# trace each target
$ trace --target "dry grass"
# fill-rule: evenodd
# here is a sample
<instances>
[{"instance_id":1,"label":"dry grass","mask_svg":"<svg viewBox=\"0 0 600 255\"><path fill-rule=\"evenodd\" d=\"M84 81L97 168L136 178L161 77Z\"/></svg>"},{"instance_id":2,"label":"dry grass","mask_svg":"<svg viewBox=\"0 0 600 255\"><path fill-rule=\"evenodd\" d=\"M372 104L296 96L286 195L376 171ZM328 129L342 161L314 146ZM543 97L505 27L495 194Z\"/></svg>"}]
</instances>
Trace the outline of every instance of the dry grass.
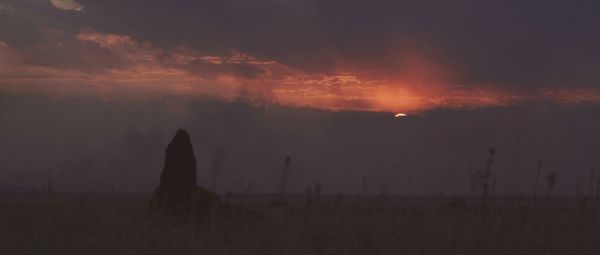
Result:
<instances>
[{"instance_id":1,"label":"dry grass","mask_svg":"<svg viewBox=\"0 0 600 255\"><path fill-rule=\"evenodd\" d=\"M598 215L595 210L563 209L522 209L496 208L482 214L478 209L459 209L446 207L420 208L347 208L335 209L331 207L286 209L265 208L266 220L263 224L253 224L237 220L221 220L206 226L196 226L163 219L148 219L145 212L147 199L143 197L72 195L56 194L52 196L0 197L0 254L237 254L362 254L600 254L600 224Z\"/></svg>"}]
</instances>

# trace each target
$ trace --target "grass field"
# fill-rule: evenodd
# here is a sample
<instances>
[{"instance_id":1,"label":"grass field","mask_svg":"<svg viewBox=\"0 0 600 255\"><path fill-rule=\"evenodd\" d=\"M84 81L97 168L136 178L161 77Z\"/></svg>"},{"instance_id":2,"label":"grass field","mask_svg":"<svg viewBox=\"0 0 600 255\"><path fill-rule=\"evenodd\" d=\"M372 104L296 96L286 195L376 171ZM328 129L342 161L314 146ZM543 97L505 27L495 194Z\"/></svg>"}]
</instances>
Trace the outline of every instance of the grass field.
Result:
<instances>
[{"instance_id":1,"label":"grass field","mask_svg":"<svg viewBox=\"0 0 600 255\"><path fill-rule=\"evenodd\" d=\"M364 201L374 201L366 207L348 197L336 207L326 198L307 207L299 201L288 208L272 208L263 202L268 199L250 196L244 199L245 205L262 210L265 216L264 222L246 222L240 219L217 220L200 226L163 218L149 217L146 212L148 196L138 195L46 194L13 195L0 195L0 254L250 254L489 254L600 254L600 219L598 211L591 207L581 208L574 201L570 206L550 206L496 206L485 212L475 205L455 208L440 203L428 206L384 206L391 203L373 198L363 198ZM241 203L239 199L234 199L232 203Z\"/></svg>"}]
</instances>

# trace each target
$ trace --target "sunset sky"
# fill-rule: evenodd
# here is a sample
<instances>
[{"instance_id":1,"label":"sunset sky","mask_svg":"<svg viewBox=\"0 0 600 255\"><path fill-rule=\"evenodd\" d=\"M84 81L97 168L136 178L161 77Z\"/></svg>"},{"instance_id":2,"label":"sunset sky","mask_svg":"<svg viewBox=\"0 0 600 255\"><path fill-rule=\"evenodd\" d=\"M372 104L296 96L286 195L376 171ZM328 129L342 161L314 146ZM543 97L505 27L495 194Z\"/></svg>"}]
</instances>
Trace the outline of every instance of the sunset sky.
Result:
<instances>
[{"instance_id":1,"label":"sunset sky","mask_svg":"<svg viewBox=\"0 0 600 255\"><path fill-rule=\"evenodd\" d=\"M65 154L47 156L43 151L63 143L50 137L71 136L60 123L92 131L94 122L109 130L105 138L87 131L75 134L85 141L119 139L129 133L156 134L157 154L178 124L187 123L193 138L195 134L194 127L225 137L223 141L200 138L197 142L207 146L197 149L210 155L218 145L233 143L235 135L254 140L260 134L285 148L288 142L308 143L291 150L301 151L324 147L301 138L313 139L316 131L321 136L340 136L340 142L321 152L338 156L324 156L312 162L344 161L337 151L356 141L356 148L368 143L383 150L398 147L384 139L403 139L403 130L419 138L403 144L403 150L431 144L442 160L463 160L455 168L466 168L465 158L484 159L487 146L506 143L517 161L527 159L527 164L534 166L539 159L565 156L563 165L568 166L576 160L584 172L596 166L600 142L597 138L600 91L600 3L596 0L563 1L555 0L503 0L414 1L314 0L0 0L0 101L1 138L9 141L0 146L3 168L30 169L23 161L50 162L56 169L71 151L82 151L79 147L64 149ZM0 183L30 183L54 175L45 173L37 179L6 172L0 174ZM356 153L366 157L364 165L371 169L385 158L383 151ZM524 128L536 142L529 149L515 150ZM27 146L20 145L23 137L40 152L28 158ZM446 146L449 139L466 154L455 155L446 153L455 149ZM253 109L246 115L236 110L240 102ZM240 132L226 129L236 125L247 127L245 137ZM424 149L414 154L426 161L431 155ZM441 131L432 127L459 132L435 138ZM116 125L98 122L90 116L102 116ZM197 125L219 119L212 129ZM290 123L310 126L304 134ZM90 147L90 163L101 157ZM256 142L238 150L256 151ZM572 146L572 152L560 153L564 144ZM118 112L128 112L143 119L121 116ZM33 176L43 170L21 170ZM253 110L268 108L258 118ZM265 156L264 162L284 157L280 156ZM406 117L394 119L396 113L406 113ZM24 130L41 135L37 140ZM511 176L519 176L516 164ZM343 169L347 162L330 169ZM283 132L274 139L271 132ZM535 128L549 128L546 133ZM550 146L551 139L559 139Z\"/></svg>"},{"instance_id":2,"label":"sunset sky","mask_svg":"<svg viewBox=\"0 0 600 255\"><path fill-rule=\"evenodd\" d=\"M266 0L251 1L133 0L2 0L0 7L0 87L10 90L43 90L47 93L79 93L113 96L147 97L162 95L204 95L229 100L243 93L257 103L330 109L402 112L420 111L435 108L467 108L516 104L544 100L560 103L600 102L600 33L595 32L600 20L597 1L460 1L379 1L376 5L354 0L308 1Z\"/></svg>"}]
</instances>

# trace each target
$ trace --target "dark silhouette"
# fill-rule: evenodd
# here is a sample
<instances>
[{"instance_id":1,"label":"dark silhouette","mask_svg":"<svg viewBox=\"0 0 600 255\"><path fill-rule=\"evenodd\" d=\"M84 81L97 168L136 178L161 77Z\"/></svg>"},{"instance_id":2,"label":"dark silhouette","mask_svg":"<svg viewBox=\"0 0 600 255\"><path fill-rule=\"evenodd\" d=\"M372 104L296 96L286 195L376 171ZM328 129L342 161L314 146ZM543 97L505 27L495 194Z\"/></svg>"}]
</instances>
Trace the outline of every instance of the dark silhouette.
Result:
<instances>
[{"instance_id":1,"label":"dark silhouette","mask_svg":"<svg viewBox=\"0 0 600 255\"><path fill-rule=\"evenodd\" d=\"M230 206L222 202L219 196L208 190L196 185L196 161L190 137L186 130L180 129L167 147L165 154L165 162L163 170L160 177L160 183L154 193L149 205L150 211L161 211L169 215L176 215L186 217L190 217L197 221L205 221L214 215L218 215L231 217L235 214L248 217L259 217L260 213L244 208Z\"/></svg>"},{"instance_id":2,"label":"dark silhouette","mask_svg":"<svg viewBox=\"0 0 600 255\"><path fill-rule=\"evenodd\" d=\"M179 214L188 215L192 212L201 219L207 218L213 210L217 208L221 203L220 198L215 194L203 188L196 185L196 161L190 138L186 130L178 130L175 136L168 146L165 152L165 163L160 178L160 183L155 191L150 204L151 210L160 210L170 214Z\"/></svg>"}]
</instances>

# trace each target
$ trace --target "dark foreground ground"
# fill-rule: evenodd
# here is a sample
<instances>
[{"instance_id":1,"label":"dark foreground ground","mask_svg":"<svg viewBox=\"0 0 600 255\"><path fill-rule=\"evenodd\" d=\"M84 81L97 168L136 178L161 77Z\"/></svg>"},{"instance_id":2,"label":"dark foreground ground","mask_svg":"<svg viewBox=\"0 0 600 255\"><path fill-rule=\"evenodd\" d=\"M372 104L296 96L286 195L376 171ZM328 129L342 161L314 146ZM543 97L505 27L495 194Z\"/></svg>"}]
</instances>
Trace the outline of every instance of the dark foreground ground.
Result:
<instances>
[{"instance_id":1,"label":"dark foreground ground","mask_svg":"<svg viewBox=\"0 0 600 255\"><path fill-rule=\"evenodd\" d=\"M482 210L480 201L465 199L457 204L455 198L347 197L337 199L333 196L313 197L309 204L300 196L290 196L291 206L286 208L269 206L273 196L257 195L231 197L231 203L242 204L264 211L264 223L248 222L241 219L221 219L200 226L163 218L149 218L146 212L147 196L139 195L46 194L0 194L0 254L251 254L272 255L289 254L542 254L600 254L600 213L591 201L583 205L578 199L551 199L534 201L527 198L499 198L489 210Z\"/></svg>"}]
</instances>

